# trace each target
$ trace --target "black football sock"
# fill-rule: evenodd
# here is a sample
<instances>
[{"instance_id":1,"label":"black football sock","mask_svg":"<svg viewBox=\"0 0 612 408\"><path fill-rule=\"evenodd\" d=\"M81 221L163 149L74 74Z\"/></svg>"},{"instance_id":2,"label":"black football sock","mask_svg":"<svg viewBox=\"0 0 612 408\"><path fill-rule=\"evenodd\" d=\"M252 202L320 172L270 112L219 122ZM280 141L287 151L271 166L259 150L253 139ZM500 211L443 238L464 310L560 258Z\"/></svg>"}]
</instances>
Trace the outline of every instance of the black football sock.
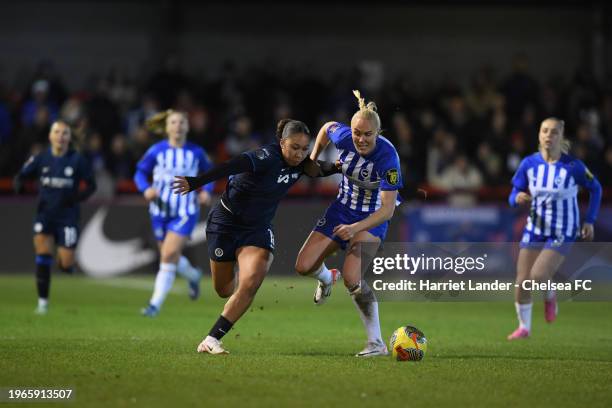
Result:
<instances>
[{"instance_id":1,"label":"black football sock","mask_svg":"<svg viewBox=\"0 0 612 408\"><path fill-rule=\"evenodd\" d=\"M52 256L48 254L36 255L36 277L37 289L39 298L48 299L49 295L50 281L50 273L51 267L53 260Z\"/></svg>"},{"instance_id":2,"label":"black football sock","mask_svg":"<svg viewBox=\"0 0 612 408\"><path fill-rule=\"evenodd\" d=\"M209 332L209 336L213 337L219 340L232 329L233 323L228 320L221 314L219 318Z\"/></svg>"}]
</instances>

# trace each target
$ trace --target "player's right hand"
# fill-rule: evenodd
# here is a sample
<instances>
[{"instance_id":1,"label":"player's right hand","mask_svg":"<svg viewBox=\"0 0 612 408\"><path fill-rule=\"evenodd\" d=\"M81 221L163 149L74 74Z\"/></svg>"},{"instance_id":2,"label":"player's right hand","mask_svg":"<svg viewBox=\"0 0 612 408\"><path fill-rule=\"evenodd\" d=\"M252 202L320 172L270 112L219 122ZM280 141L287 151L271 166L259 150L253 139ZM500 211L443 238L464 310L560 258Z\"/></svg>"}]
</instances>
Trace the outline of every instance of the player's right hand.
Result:
<instances>
[{"instance_id":1,"label":"player's right hand","mask_svg":"<svg viewBox=\"0 0 612 408\"><path fill-rule=\"evenodd\" d=\"M158 196L159 198L159 193L155 188L151 187L149 187L144 191L143 195L146 200L149 201L155 200Z\"/></svg>"},{"instance_id":2,"label":"player's right hand","mask_svg":"<svg viewBox=\"0 0 612 408\"><path fill-rule=\"evenodd\" d=\"M519 192L516 197L516 201L517 205L525 205L531 203L532 199L532 197L528 194L524 192Z\"/></svg>"},{"instance_id":3,"label":"player's right hand","mask_svg":"<svg viewBox=\"0 0 612 408\"><path fill-rule=\"evenodd\" d=\"M172 189L175 194L179 194L183 195L187 194L194 189L192 187L190 184L187 179L188 179L188 177L182 176L175 176L175 178L171 186Z\"/></svg>"}]
</instances>

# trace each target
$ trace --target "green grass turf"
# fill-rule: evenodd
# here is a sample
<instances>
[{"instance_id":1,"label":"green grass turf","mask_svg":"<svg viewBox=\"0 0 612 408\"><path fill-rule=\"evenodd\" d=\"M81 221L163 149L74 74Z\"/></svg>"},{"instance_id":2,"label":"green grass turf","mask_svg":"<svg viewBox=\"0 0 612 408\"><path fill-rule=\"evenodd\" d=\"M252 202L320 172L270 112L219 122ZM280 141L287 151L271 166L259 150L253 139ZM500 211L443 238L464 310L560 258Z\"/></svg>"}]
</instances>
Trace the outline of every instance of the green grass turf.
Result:
<instances>
[{"instance_id":1,"label":"green grass turf","mask_svg":"<svg viewBox=\"0 0 612 408\"><path fill-rule=\"evenodd\" d=\"M389 358L358 359L352 356L365 344L362 325L352 303L340 285L326 306L314 307L311 298L315 282L311 279L267 277L251 309L224 339L230 356L199 355L194 350L218 315L224 302L213 295L209 280L203 285L203 298L196 302L188 301L184 281L178 281L160 316L154 320L141 317L138 310L147 302L153 278L128 278L103 281L54 275L51 310L47 316L34 316L35 292L32 276L0 276L0 387L73 387L77 398L69 406L87 407L142 406L225 406L300 407L323 406L552 406L612 406L612 303L561 303L559 320L550 326L544 323L540 303L534 309L534 338L509 344L504 338L515 326L513 305L506 303L409 303L387 302L380 304L382 328L386 339L396 327L412 323L424 331L429 341L429 351L423 362L396 362Z\"/></svg>"}]
</instances>

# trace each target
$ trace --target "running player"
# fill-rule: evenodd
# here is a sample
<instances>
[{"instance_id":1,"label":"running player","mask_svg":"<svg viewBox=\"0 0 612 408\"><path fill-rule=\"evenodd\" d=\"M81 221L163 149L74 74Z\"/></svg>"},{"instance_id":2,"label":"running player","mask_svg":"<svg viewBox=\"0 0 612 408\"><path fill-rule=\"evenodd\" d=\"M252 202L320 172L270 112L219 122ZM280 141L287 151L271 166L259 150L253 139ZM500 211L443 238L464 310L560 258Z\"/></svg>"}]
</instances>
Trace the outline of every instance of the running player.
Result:
<instances>
[{"instance_id":1,"label":"running player","mask_svg":"<svg viewBox=\"0 0 612 408\"><path fill-rule=\"evenodd\" d=\"M154 291L147 307L142 310L143 316L152 317L157 316L166 297L174 282L176 273L186 278L189 283L189 297L194 300L199 297L199 284L202 274L200 270L193 267L187 258L182 255L183 248L199 219L199 207L210 202L213 183L209 184L197 194L193 193L180 197L171 193L171 184L176 174L185 174L194 176L201 172L208 170L211 166L206 154L201 147L186 140L189 129L188 117L182 112L169 110L155 115L146 122L150 131L160 134L167 134L167 139L152 145L138 163L134 179L138 189L149 203L149 210L152 226L160 252L160 263L155 282Z\"/></svg>"},{"instance_id":2,"label":"running player","mask_svg":"<svg viewBox=\"0 0 612 408\"><path fill-rule=\"evenodd\" d=\"M368 265L375 253L373 247L377 248L385 238L389 222L394 213L398 192L402 185L398 154L392 143L380 135L381 123L374 102L365 103L358 90L353 92L358 100L359 110L353 115L350 127L337 122L328 122L320 130L310 157L314 161L331 140L338 150L343 176L337 197L317 224L302 247L296 261L296 270L299 274L313 277L319 280L314 296L314 303L321 306L330 295L332 286L338 277L338 270L329 270L324 263L324 259L340 248L347 250L342 271L344 283L358 310L367 332L367 346L355 356L362 357L388 355L388 350L381 336L377 299L361 276L361 263ZM363 249L367 259L361 259L361 243L371 243Z\"/></svg>"},{"instance_id":3,"label":"running player","mask_svg":"<svg viewBox=\"0 0 612 408\"><path fill-rule=\"evenodd\" d=\"M34 235L33 239L36 258L36 276L38 296L38 305L35 311L38 314L47 314L50 285L50 273L53 260L53 245L57 246L58 266L64 272L72 274L75 262L74 251L77 244L79 232L79 203L87 199L96 190L96 185L90 164L84 157L70 147L71 137L71 130L68 124L60 120L51 125L49 136L50 148L35 156L30 157L14 180L14 186L17 193L21 190L23 180L29 178L39 178L39 202L33 227ZM81 181L86 186L80 190Z\"/></svg>"},{"instance_id":4,"label":"running player","mask_svg":"<svg viewBox=\"0 0 612 408\"><path fill-rule=\"evenodd\" d=\"M246 152L198 177L178 177L173 187L176 193L186 194L213 180L232 175L220 200L209 214L207 225L207 243L214 288L220 297L229 299L225 305L222 313L205 338L197 347L197 351L213 354L227 354L220 340L242 316L251 304L272 263L275 244L272 221L280 201L295 182L304 174L314 177L337 173L335 166L327 164L316 165L307 158L310 142L310 131L303 122L287 119L278 122L276 135L279 141L253 151ZM238 282L235 282L234 267L239 266Z\"/></svg>"},{"instance_id":5,"label":"running player","mask_svg":"<svg viewBox=\"0 0 612 408\"><path fill-rule=\"evenodd\" d=\"M523 159L512 180L513 188L509 200L511 206L530 205L530 211L521 242L517 265L515 304L519 327L508 336L508 340L520 339L529 337L531 332L532 300L530 291L522 289L521 284L526 280L545 282L550 280L562 264L573 242L579 238L590 242L594 236L594 224L599 209L601 197L601 186L599 182L581 161L568 155L569 143L564 137L564 122L556 118L547 118L541 124L539 135L539 151ZM580 185L590 192L590 202L582 228L580 228L577 194ZM558 312L555 291L547 291L544 296L545 300L545 318L548 323L554 321Z\"/></svg>"}]
</instances>

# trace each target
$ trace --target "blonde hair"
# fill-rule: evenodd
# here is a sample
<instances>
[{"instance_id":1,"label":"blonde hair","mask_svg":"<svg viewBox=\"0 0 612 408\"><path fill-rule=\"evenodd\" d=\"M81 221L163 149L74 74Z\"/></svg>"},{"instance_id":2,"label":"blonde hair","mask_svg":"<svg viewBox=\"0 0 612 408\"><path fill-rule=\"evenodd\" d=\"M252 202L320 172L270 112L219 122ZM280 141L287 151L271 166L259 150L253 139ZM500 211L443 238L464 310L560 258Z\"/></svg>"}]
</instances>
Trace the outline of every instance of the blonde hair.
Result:
<instances>
[{"instance_id":1,"label":"blonde hair","mask_svg":"<svg viewBox=\"0 0 612 408\"><path fill-rule=\"evenodd\" d=\"M71 127L65 120L61 119L57 119L51 123L50 129L54 127L53 126L57 125L61 125L65 126L72 134L72 129Z\"/></svg>"},{"instance_id":2,"label":"blonde hair","mask_svg":"<svg viewBox=\"0 0 612 408\"><path fill-rule=\"evenodd\" d=\"M146 120L145 124L148 131L155 134L155 135L162 136L166 133L166 122L167 118L173 114L180 114L187 118L187 114L185 112L168 109L168 110L157 113L148 119Z\"/></svg>"},{"instance_id":3,"label":"blonde hair","mask_svg":"<svg viewBox=\"0 0 612 408\"><path fill-rule=\"evenodd\" d=\"M358 114L361 117L370 121L375 125L377 132L379 132L381 128L381 121L379 116L377 112L377 107L375 103L371 101L366 104L365 99L361 95L360 90L353 90L353 95L357 98L358 102L359 109L353 116L354 119Z\"/></svg>"},{"instance_id":4,"label":"blonde hair","mask_svg":"<svg viewBox=\"0 0 612 408\"><path fill-rule=\"evenodd\" d=\"M561 136L561 152L565 154L569 153L571 147L571 143L568 139L564 137L564 132L565 124L564 120L562 120L556 117L549 117L544 119L541 123L544 123L545 121L549 121L549 120L557 122L560 128Z\"/></svg>"}]
</instances>

